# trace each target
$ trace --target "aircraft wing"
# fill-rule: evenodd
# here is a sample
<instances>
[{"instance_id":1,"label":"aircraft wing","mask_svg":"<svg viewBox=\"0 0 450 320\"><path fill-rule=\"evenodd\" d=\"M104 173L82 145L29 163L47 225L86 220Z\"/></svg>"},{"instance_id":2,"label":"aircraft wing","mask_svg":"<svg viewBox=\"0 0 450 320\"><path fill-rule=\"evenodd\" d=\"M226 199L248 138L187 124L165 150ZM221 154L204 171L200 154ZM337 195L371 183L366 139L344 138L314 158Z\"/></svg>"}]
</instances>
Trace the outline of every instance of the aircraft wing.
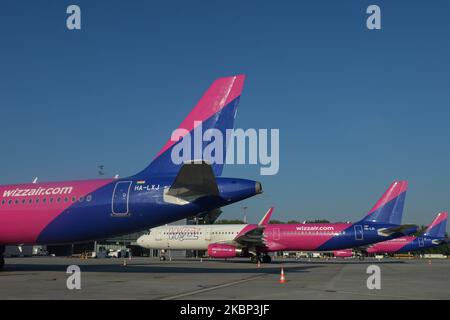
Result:
<instances>
[{"instance_id":1,"label":"aircraft wing","mask_svg":"<svg viewBox=\"0 0 450 320\"><path fill-rule=\"evenodd\" d=\"M237 237L233 240L242 246L243 246L251 248L258 247L266 247L264 239L264 226L254 225L248 225L236 236Z\"/></svg>"},{"instance_id":2,"label":"aircraft wing","mask_svg":"<svg viewBox=\"0 0 450 320\"><path fill-rule=\"evenodd\" d=\"M264 230L269 222L274 209L272 206L266 213L259 223L256 225L248 225L235 237L234 241L238 243L243 246L253 248L257 247L260 248L267 248L267 244L264 238Z\"/></svg>"},{"instance_id":3,"label":"aircraft wing","mask_svg":"<svg viewBox=\"0 0 450 320\"><path fill-rule=\"evenodd\" d=\"M177 175L171 187L165 190L164 199L167 202L181 205L186 204L204 196L219 196L219 191L216 180L211 165L205 161L199 160L201 161L191 161L184 163Z\"/></svg>"}]
</instances>

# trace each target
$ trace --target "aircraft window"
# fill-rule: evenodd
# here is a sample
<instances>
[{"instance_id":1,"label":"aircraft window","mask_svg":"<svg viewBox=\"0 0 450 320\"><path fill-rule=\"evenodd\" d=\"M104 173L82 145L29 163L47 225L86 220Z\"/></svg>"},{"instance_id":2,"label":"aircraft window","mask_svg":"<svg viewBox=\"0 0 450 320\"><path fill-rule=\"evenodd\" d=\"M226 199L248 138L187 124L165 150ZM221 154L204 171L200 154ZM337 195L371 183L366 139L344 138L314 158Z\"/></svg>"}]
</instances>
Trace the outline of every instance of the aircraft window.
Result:
<instances>
[{"instance_id":1,"label":"aircraft window","mask_svg":"<svg viewBox=\"0 0 450 320\"><path fill-rule=\"evenodd\" d=\"M16 199L15 202L15 204L18 204L19 202L20 201Z\"/></svg>"},{"instance_id":2,"label":"aircraft window","mask_svg":"<svg viewBox=\"0 0 450 320\"><path fill-rule=\"evenodd\" d=\"M29 200L29 204L32 204L33 203L33 199L31 197Z\"/></svg>"},{"instance_id":3,"label":"aircraft window","mask_svg":"<svg viewBox=\"0 0 450 320\"><path fill-rule=\"evenodd\" d=\"M8 203L10 206L12 204L12 200L9 200Z\"/></svg>"},{"instance_id":4,"label":"aircraft window","mask_svg":"<svg viewBox=\"0 0 450 320\"><path fill-rule=\"evenodd\" d=\"M52 196L49 200L50 203L53 203L54 200Z\"/></svg>"},{"instance_id":5,"label":"aircraft window","mask_svg":"<svg viewBox=\"0 0 450 320\"><path fill-rule=\"evenodd\" d=\"M38 201L41 199L37 198L35 200L36 204L40 202Z\"/></svg>"},{"instance_id":6,"label":"aircraft window","mask_svg":"<svg viewBox=\"0 0 450 320\"><path fill-rule=\"evenodd\" d=\"M69 201L68 197L65 197L64 199L64 203L65 201L66 203Z\"/></svg>"},{"instance_id":7,"label":"aircraft window","mask_svg":"<svg viewBox=\"0 0 450 320\"><path fill-rule=\"evenodd\" d=\"M22 200L22 204L25 204L26 203L26 199L25 198Z\"/></svg>"},{"instance_id":8,"label":"aircraft window","mask_svg":"<svg viewBox=\"0 0 450 320\"><path fill-rule=\"evenodd\" d=\"M74 195L72 198L72 202L76 202L77 199Z\"/></svg>"},{"instance_id":9,"label":"aircraft window","mask_svg":"<svg viewBox=\"0 0 450 320\"><path fill-rule=\"evenodd\" d=\"M5 203L5 200L2 200L2 205L6 204Z\"/></svg>"},{"instance_id":10,"label":"aircraft window","mask_svg":"<svg viewBox=\"0 0 450 320\"><path fill-rule=\"evenodd\" d=\"M44 203L46 203L46 198L44 197L42 201Z\"/></svg>"},{"instance_id":11,"label":"aircraft window","mask_svg":"<svg viewBox=\"0 0 450 320\"><path fill-rule=\"evenodd\" d=\"M59 196L56 201L59 203L61 202L61 198Z\"/></svg>"},{"instance_id":12,"label":"aircraft window","mask_svg":"<svg viewBox=\"0 0 450 320\"><path fill-rule=\"evenodd\" d=\"M84 201L84 197L82 196L80 197L79 198L79 202L83 202Z\"/></svg>"},{"instance_id":13,"label":"aircraft window","mask_svg":"<svg viewBox=\"0 0 450 320\"><path fill-rule=\"evenodd\" d=\"M92 199L92 195L88 195L86 198L86 201L90 202Z\"/></svg>"}]
</instances>

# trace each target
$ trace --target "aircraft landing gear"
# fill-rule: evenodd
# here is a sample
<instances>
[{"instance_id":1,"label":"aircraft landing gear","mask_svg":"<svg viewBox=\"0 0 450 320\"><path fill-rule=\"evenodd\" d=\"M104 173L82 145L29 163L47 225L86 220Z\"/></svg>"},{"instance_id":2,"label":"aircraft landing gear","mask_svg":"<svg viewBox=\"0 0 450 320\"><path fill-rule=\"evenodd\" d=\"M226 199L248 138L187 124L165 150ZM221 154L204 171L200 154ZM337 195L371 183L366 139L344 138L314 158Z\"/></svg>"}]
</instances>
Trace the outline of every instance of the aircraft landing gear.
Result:
<instances>
[{"instance_id":1,"label":"aircraft landing gear","mask_svg":"<svg viewBox=\"0 0 450 320\"><path fill-rule=\"evenodd\" d=\"M0 270L1 272L4 268L5 262L3 254L4 254L5 250L5 246L3 245L1 246L0 247Z\"/></svg>"},{"instance_id":2,"label":"aircraft landing gear","mask_svg":"<svg viewBox=\"0 0 450 320\"><path fill-rule=\"evenodd\" d=\"M259 255L252 255L251 258L251 262L254 263L258 263L258 261L262 263L271 263L271 258L270 256L266 254L262 255L258 254Z\"/></svg>"}]
</instances>

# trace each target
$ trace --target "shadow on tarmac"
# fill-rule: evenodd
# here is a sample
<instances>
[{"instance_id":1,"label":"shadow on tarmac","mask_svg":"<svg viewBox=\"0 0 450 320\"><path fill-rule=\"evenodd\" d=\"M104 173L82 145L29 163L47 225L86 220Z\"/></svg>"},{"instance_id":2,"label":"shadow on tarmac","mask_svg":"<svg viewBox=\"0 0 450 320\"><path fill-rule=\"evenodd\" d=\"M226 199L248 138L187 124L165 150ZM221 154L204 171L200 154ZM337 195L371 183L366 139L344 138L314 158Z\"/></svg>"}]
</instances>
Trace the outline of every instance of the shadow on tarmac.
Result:
<instances>
[{"instance_id":1,"label":"shadow on tarmac","mask_svg":"<svg viewBox=\"0 0 450 320\"><path fill-rule=\"evenodd\" d=\"M247 267L241 267L241 263L225 263L218 264L214 261L203 262L195 261L191 266L183 264L181 267L179 261L172 263L173 262L142 263L141 261L128 263L125 267L120 259L117 263L99 264L97 263L89 264L89 262L77 260L68 260L66 264L57 263L59 264L14 263L6 264L4 271L0 273L0 277L7 275L12 271L11 276L18 272L66 272L68 265L78 265L82 272L113 273L144 273L167 274L259 274L263 273L270 274L279 274L282 263L278 261L269 265L264 265L260 267L246 262ZM289 270L289 272L308 272L309 269L322 267L318 266L308 265L310 266L290 264L288 265L283 265L284 269Z\"/></svg>"},{"instance_id":2,"label":"shadow on tarmac","mask_svg":"<svg viewBox=\"0 0 450 320\"><path fill-rule=\"evenodd\" d=\"M407 262L408 261L400 260L377 260L373 259L374 260L321 260L310 260L312 261L304 260L298 260L297 263L310 264L320 264L324 265L343 264L353 264L357 265L358 264L362 265L385 264L403 264Z\"/></svg>"}]
</instances>

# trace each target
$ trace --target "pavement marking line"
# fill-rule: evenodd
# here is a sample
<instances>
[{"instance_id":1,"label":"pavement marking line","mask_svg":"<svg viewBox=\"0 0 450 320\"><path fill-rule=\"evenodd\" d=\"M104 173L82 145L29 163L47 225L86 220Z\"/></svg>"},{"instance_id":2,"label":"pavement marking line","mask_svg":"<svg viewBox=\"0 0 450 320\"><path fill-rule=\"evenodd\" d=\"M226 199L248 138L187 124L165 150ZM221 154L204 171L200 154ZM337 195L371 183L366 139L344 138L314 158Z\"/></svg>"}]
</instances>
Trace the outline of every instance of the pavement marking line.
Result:
<instances>
[{"instance_id":1,"label":"pavement marking line","mask_svg":"<svg viewBox=\"0 0 450 320\"><path fill-rule=\"evenodd\" d=\"M411 300L423 300L423 299L427 300L426 298L420 297L404 296L398 295L378 294L365 293L361 292L341 291L339 290L335 292L338 293L340 293L354 295L362 295L375 297L388 298L406 299ZM430 299L435 299L433 298L427 298Z\"/></svg>"},{"instance_id":2,"label":"pavement marking line","mask_svg":"<svg viewBox=\"0 0 450 320\"><path fill-rule=\"evenodd\" d=\"M336 282L342 279L342 277L346 269L347 269L349 265L347 264L343 265L341 266L343 266L339 271L328 283L325 287L324 291L338 291L334 289L335 287Z\"/></svg>"},{"instance_id":3,"label":"pavement marking line","mask_svg":"<svg viewBox=\"0 0 450 320\"><path fill-rule=\"evenodd\" d=\"M215 290L240 284L243 283L248 282L270 275L272 275L268 273L263 273L265 274L261 274L248 278L239 280L231 282L213 286L207 288L199 289L192 291L179 294L171 296L160 298L157 300L172 300L184 297Z\"/></svg>"}]
</instances>

